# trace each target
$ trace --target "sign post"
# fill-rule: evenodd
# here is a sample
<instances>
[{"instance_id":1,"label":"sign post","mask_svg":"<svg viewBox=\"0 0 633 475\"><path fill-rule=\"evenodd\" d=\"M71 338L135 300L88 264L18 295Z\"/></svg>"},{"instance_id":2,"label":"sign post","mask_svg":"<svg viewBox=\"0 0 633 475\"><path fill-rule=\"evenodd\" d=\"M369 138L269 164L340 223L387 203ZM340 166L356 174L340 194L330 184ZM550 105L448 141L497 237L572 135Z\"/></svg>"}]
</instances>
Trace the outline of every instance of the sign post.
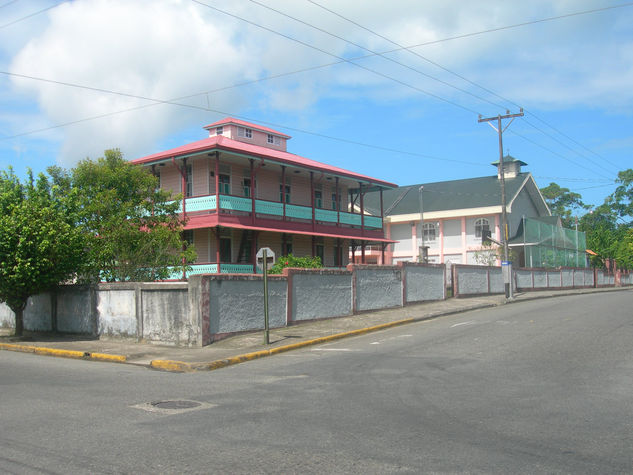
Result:
<instances>
[{"instance_id":1,"label":"sign post","mask_svg":"<svg viewBox=\"0 0 633 475\"><path fill-rule=\"evenodd\" d=\"M505 288L506 298L513 299L512 278L512 261L502 261L502 272L504 283Z\"/></svg>"},{"instance_id":2,"label":"sign post","mask_svg":"<svg viewBox=\"0 0 633 475\"><path fill-rule=\"evenodd\" d=\"M264 247L259 250L256 256L257 267L261 269L263 273L264 310L264 344L269 345L269 316L268 293L268 282L267 277L269 268L273 265L275 257L274 253L270 248Z\"/></svg>"}]
</instances>

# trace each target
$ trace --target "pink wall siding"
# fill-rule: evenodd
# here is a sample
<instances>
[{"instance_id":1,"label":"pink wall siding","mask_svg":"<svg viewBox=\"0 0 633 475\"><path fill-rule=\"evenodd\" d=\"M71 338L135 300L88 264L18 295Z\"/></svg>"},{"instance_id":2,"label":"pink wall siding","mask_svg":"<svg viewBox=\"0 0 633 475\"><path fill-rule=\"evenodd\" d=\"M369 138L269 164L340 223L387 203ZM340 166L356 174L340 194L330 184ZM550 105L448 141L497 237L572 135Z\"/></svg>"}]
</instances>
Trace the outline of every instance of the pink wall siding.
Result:
<instances>
[{"instance_id":1,"label":"pink wall siding","mask_svg":"<svg viewBox=\"0 0 633 475\"><path fill-rule=\"evenodd\" d=\"M160 173L161 184L161 188L165 190L171 190L173 195L177 194L181 192L181 177L180 173L176 167L173 164L169 163L162 167L157 167Z\"/></svg>"},{"instance_id":2,"label":"pink wall siding","mask_svg":"<svg viewBox=\"0 0 633 475\"><path fill-rule=\"evenodd\" d=\"M208 250L209 237L208 239L209 229L197 229L193 231L194 237L194 246L197 253L196 263L203 263L210 262Z\"/></svg>"},{"instance_id":3,"label":"pink wall siding","mask_svg":"<svg viewBox=\"0 0 633 475\"><path fill-rule=\"evenodd\" d=\"M252 138L240 137L238 131L238 126L234 125L225 125L224 130L222 135L237 141L243 142L278 150L286 151L287 141L285 138L278 137L279 143L278 145L268 143L268 134L252 128ZM215 129L212 129L211 135L215 135Z\"/></svg>"},{"instance_id":4,"label":"pink wall siding","mask_svg":"<svg viewBox=\"0 0 633 475\"><path fill-rule=\"evenodd\" d=\"M192 196L207 195L209 192L209 180L206 178L209 176L208 167L208 158L201 158L194 160L190 160L190 164L192 165L193 181L193 185Z\"/></svg>"}]
</instances>

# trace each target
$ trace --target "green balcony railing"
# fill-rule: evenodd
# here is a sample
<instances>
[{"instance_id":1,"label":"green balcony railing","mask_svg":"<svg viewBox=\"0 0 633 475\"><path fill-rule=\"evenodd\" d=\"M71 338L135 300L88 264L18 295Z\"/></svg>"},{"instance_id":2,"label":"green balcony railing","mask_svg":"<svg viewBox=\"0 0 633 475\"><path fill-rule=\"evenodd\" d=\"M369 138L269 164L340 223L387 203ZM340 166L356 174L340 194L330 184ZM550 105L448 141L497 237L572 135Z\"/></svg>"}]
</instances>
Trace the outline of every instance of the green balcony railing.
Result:
<instances>
[{"instance_id":1,"label":"green balcony railing","mask_svg":"<svg viewBox=\"0 0 633 475\"><path fill-rule=\"evenodd\" d=\"M222 274L227 274L238 273L251 274L254 272L252 264L241 264L221 263L220 270ZM217 273L217 264L192 264L190 270L186 272L186 277L189 277L193 275L204 274L213 274ZM168 279L173 280L180 280L182 277L182 272L173 269Z\"/></svg>"},{"instance_id":2,"label":"green balcony railing","mask_svg":"<svg viewBox=\"0 0 633 475\"><path fill-rule=\"evenodd\" d=\"M361 214L343 212L337 213L336 211L316 208L315 213L315 220L320 222L337 223L354 226L361 226ZM252 212L252 202L251 198L228 195L220 195L220 209L233 211ZM186 208L187 212L213 211L217 209L216 195L186 198ZM261 200L255 200L255 210L257 214L279 216L284 216L284 203ZM286 204L286 217L297 219L312 220L312 207L306 206ZM364 224L366 228L381 229L383 225L381 217L364 215ZM177 211L182 213L182 205Z\"/></svg>"}]
</instances>

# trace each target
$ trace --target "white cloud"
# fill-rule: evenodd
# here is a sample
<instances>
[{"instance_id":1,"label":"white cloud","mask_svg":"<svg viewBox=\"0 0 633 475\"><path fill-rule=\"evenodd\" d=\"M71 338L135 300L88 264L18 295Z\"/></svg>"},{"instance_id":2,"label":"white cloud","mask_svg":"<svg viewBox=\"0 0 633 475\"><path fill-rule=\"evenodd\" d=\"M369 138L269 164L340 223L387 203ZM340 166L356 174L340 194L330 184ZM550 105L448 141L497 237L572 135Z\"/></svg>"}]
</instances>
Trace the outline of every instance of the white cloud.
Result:
<instances>
[{"instance_id":1,"label":"white cloud","mask_svg":"<svg viewBox=\"0 0 633 475\"><path fill-rule=\"evenodd\" d=\"M249 81L257 78L332 62L337 59L186 0L78 0L62 4L48 13L48 22L28 41L14 41L19 48L10 66L13 72L161 99L169 99ZM584 104L596 106L633 103L630 32L631 9L622 8L615 13L594 14L421 47L419 53L521 104L553 108ZM604 5L592 0L513 2L482 0L477 2L400 0L363 3L319 0L326 6L402 44L409 45ZM380 101L407 97L426 98L405 87L352 66L336 66L188 99L188 104L239 114L243 109L258 107L267 110L300 111L311 107L322 98L355 96ZM99 156L105 148L120 146L129 158L154 151L158 141L170 133L217 119L217 115L189 108L162 105L63 128L59 162L67 166L86 156ZM14 78L15 90L33 97L50 124L59 124L145 104L141 100ZM208 3L338 55L356 56L368 53L247 1ZM394 46L306 2L281 0L264 3L374 50L388 50ZM474 99L376 57L362 64L468 106ZM403 51L393 57L477 94L483 92Z\"/></svg>"}]
</instances>

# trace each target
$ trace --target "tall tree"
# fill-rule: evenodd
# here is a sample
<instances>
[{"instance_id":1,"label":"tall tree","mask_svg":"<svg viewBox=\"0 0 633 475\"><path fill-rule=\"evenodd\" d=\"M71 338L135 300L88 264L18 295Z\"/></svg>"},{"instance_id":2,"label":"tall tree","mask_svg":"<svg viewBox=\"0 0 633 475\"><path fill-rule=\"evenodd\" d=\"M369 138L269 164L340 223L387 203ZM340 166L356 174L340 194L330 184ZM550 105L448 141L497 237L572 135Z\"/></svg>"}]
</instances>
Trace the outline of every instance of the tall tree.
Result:
<instances>
[{"instance_id":1,"label":"tall tree","mask_svg":"<svg viewBox=\"0 0 633 475\"><path fill-rule=\"evenodd\" d=\"M574 211L588 210L589 206L583 203L581 195L571 191L567 188L563 188L553 182L546 187L540 189L553 215L560 216L564 227L571 228L575 224L573 216Z\"/></svg>"},{"instance_id":2,"label":"tall tree","mask_svg":"<svg viewBox=\"0 0 633 475\"><path fill-rule=\"evenodd\" d=\"M21 182L10 168L8 172L0 172L0 302L6 303L15 315L15 334L21 336L23 332L23 313L29 297L53 289L60 283L74 278L82 265L84 245L84 235L76 225L77 217L77 194L54 185L41 173L35 181L30 170L25 184Z\"/></svg>"},{"instance_id":3,"label":"tall tree","mask_svg":"<svg viewBox=\"0 0 633 475\"><path fill-rule=\"evenodd\" d=\"M182 238L183 222L178 213L179 200L173 201L166 191L159 189L158 179L145 169L135 166L124 160L119 150L107 150L102 158L95 161L88 159L81 161L69 176L58 170L51 170L57 181L78 190L81 204L80 223L87 233L88 247L87 264L84 277L90 281L149 281L166 279L173 275L180 275L184 267L195 258L195 253Z\"/></svg>"},{"instance_id":4,"label":"tall tree","mask_svg":"<svg viewBox=\"0 0 633 475\"><path fill-rule=\"evenodd\" d=\"M628 169L619 172L616 181L618 186L613 194L607 198L607 201L612 207L619 217L623 218L626 224L630 225L633 221L633 169Z\"/></svg>"}]
</instances>

